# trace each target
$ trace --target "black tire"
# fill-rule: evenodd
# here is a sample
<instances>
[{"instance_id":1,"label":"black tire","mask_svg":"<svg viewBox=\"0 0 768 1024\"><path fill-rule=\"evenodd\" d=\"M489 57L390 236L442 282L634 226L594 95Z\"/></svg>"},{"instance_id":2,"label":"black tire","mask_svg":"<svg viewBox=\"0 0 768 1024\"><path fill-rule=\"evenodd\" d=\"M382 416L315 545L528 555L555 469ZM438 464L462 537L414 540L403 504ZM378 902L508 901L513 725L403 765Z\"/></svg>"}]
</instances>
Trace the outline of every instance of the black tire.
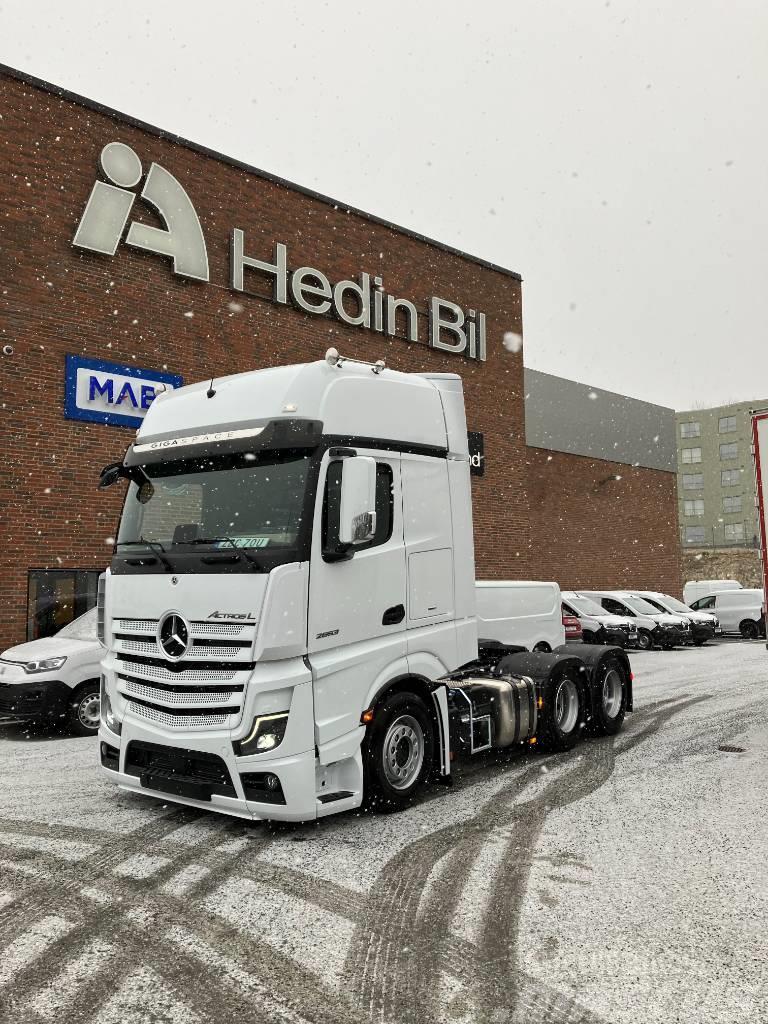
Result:
<instances>
[{"instance_id":1,"label":"black tire","mask_svg":"<svg viewBox=\"0 0 768 1024\"><path fill-rule=\"evenodd\" d=\"M598 635L590 631L585 630L583 633L583 643L593 645L602 644L604 641L598 638Z\"/></svg>"},{"instance_id":2,"label":"black tire","mask_svg":"<svg viewBox=\"0 0 768 1024\"><path fill-rule=\"evenodd\" d=\"M533 649L534 652L545 653L551 653L551 648L549 644L543 641L536 644Z\"/></svg>"},{"instance_id":3,"label":"black tire","mask_svg":"<svg viewBox=\"0 0 768 1024\"><path fill-rule=\"evenodd\" d=\"M741 621L739 628L742 639L754 640L758 639L760 631L757 622L750 619Z\"/></svg>"},{"instance_id":4,"label":"black tire","mask_svg":"<svg viewBox=\"0 0 768 1024\"><path fill-rule=\"evenodd\" d=\"M365 804L369 809L386 813L402 810L411 805L432 769L434 750L434 733L433 724L424 701L414 693L405 692L389 695L376 709L363 746ZM403 776L398 781L396 777L401 771Z\"/></svg>"},{"instance_id":5,"label":"black tire","mask_svg":"<svg viewBox=\"0 0 768 1024\"><path fill-rule=\"evenodd\" d=\"M100 684L98 679L87 681L75 689L68 703L67 708L66 720L69 731L78 736L92 736L97 734L99 726Z\"/></svg>"},{"instance_id":6,"label":"black tire","mask_svg":"<svg viewBox=\"0 0 768 1024\"><path fill-rule=\"evenodd\" d=\"M645 629L639 629L638 631L636 644L639 650L651 650L653 647L653 640L650 632Z\"/></svg>"},{"instance_id":7,"label":"black tire","mask_svg":"<svg viewBox=\"0 0 768 1024\"><path fill-rule=\"evenodd\" d=\"M594 703L594 714L591 731L601 735L612 735L621 731L626 711L628 687L627 667L617 657L609 656L600 663L596 671L593 683Z\"/></svg>"},{"instance_id":8,"label":"black tire","mask_svg":"<svg viewBox=\"0 0 768 1024\"><path fill-rule=\"evenodd\" d=\"M555 673L545 684L543 707L539 712L538 737L539 744L544 750L556 752L571 750L582 734L585 717L585 701L580 682L573 670L565 669Z\"/></svg>"},{"instance_id":9,"label":"black tire","mask_svg":"<svg viewBox=\"0 0 768 1024\"><path fill-rule=\"evenodd\" d=\"M706 642L706 638L702 638L698 639L693 640L693 645L698 647L703 646Z\"/></svg>"}]
</instances>

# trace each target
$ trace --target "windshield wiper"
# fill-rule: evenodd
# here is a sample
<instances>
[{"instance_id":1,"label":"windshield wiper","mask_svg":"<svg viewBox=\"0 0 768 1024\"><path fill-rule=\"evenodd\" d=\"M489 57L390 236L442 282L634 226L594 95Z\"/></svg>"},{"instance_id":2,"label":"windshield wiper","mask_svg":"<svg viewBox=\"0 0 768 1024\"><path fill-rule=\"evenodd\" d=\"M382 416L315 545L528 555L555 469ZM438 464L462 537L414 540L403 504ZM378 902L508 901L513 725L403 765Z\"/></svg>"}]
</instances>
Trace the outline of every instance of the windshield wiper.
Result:
<instances>
[{"instance_id":1,"label":"windshield wiper","mask_svg":"<svg viewBox=\"0 0 768 1024\"><path fill-rule=\"evenodd\" d=\"M206 538L195 538L186 542L191 545L208 544L216 544L223 541L228 542L238 555L242 554L249 563L253 565L257 564L254 558L248 552L245 548L239 547L233 539L227 536L222 536Z\"/></svg>"},{"instance_id":2,"label":"windshield wiper","mask_svg":"<svg viewBox=\"0 0 768 1024\"><path fill-rule=\"evenodd\" d=\"M133 546L142 545L147 547L156 553L161 563L167 571L172 572L172 567L165 555L166 549L162 543L158 541L152 541L141 537L137 540L125 541L117 541L118 545L127 546Z\"/></svg>"}]
</instances>

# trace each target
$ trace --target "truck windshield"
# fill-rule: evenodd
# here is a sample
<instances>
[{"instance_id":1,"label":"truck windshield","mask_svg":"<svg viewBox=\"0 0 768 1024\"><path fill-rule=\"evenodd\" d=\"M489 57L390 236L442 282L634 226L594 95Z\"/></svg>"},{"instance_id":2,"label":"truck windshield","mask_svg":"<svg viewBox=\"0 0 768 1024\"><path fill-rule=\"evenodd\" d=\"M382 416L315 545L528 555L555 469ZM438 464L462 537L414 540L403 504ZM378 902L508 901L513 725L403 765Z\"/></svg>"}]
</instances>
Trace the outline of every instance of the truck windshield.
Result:
<instances>
[{"instance_id":1,"label":"truck windshield","mask_svg":"<svg viewBox=\"0 0 768 1024\"><path fill-rule=\"evenodd\" d=\"M132 481L127 492L116 544L116 554L128 557L145 547L148 554L168 567L180 555L211 561L211 552L229 553L229 561L243 560L245 569L266 560L270 566L299 559L300 532L304 517L310 456L307 452L210 456L144 466L146 481L140 484Z\"/></svg>"}]
</instances>

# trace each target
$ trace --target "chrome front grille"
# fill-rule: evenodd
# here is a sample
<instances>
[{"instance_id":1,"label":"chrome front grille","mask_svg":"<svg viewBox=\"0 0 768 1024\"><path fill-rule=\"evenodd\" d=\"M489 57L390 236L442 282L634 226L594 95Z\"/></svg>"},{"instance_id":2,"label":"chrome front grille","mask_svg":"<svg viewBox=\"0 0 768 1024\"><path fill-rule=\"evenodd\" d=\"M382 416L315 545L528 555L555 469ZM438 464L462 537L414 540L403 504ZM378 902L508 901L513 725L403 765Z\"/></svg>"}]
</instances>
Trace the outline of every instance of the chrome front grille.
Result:
<instances>
[{"instance_id":1,"label":"chrome front grille","mask_svg":"<svg viewBox=\"0 0 768 1024\"><path fill-rule=\"evenodd\" d=\"M230 705L235 697L240 704L242 689L222 691L218 689L208 690L201 687L191 693L188 689L180 691L169 688L164 689L124 677L119 675L119 679L122 684L121 689L126 695L132 695L147 701L161 705L191 707L210 705Z\"/></svg>"},{"instance_id":2,"label":"chrome front grille","mask_svg":"<svg viewBox=\"0 0 768 1024\"><path fill-rule=\"evenodd\" d=\"M236 679L237 673L235 668L207 669L185 669L174 671L156 664L151 664L128 658L122 660L122 669L134 676L139 676L151 679L155 681L171 682L176 684L205 681L228 681Z\"/></svg>"},{"instance_id":3,"label":"chrome front grille","mask_svg":"<svg viewBox=\"0 0 768 1024\"><path fill-rule=\"evenodd\" d=\"M171 661L156 641L159 620L144 618L118 618L113 621L112 651L115 656L116 687L125 701L127 712L165 729L226 727L236 724L242 711L244 692L252 667L252 647L256 627L255 623L190 621L190 645L180 661Z\"/></svg>"},{"instance_id":4,"label":"chrome front grille","mask_svg":"<svg viewBox=\"0 0 768 1024\"><path fill-rule=\"evenodd\" d=\"M159 709L129 701L127 708L132 714L172 729L178 728L213 727L226 725L229 715L189 715L179 716L167 713Z\"/></svg>"}]
</instances>

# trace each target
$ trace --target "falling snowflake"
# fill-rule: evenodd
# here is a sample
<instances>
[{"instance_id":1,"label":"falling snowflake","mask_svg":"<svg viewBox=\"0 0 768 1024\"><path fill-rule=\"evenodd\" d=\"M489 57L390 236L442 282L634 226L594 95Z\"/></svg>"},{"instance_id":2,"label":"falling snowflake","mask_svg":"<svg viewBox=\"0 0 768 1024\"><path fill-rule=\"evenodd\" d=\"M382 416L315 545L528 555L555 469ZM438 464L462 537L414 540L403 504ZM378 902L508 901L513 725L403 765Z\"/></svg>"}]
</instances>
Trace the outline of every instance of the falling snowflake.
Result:
<instances>
[{"instance_id":1,"label":"falling snowflake","mask_svg":"<svg viewBox=\"0 0 768 1024\"><path fill-rule=\"evenodd\" d=\"M588 395L589 399L594 401L598 398L598 394L594 391L590 391Z\"/></svg>"},{"instance_id":2,"label":"falling snowflake","mask_svg":"<svg viewBox=\"0 0 768 1024\"><path fill-rule=\"evenodd\" d=\"M522 348L522 344L523 340L521 334L511 331L506 331L503 337L503 345L506 350L513 353L519 353Z\"/></svg>"},{"instance_id":3,"label":"falling snowflake","mask_svg":"<svg viewBox=\"0 0 768 1024\"><path fill-rule=\"evenodd\" d=\"M235 301L230 301L228 304L228 309L234 314L239 313L243 311L243 305Z\"/></svg>"}]
</instances>

